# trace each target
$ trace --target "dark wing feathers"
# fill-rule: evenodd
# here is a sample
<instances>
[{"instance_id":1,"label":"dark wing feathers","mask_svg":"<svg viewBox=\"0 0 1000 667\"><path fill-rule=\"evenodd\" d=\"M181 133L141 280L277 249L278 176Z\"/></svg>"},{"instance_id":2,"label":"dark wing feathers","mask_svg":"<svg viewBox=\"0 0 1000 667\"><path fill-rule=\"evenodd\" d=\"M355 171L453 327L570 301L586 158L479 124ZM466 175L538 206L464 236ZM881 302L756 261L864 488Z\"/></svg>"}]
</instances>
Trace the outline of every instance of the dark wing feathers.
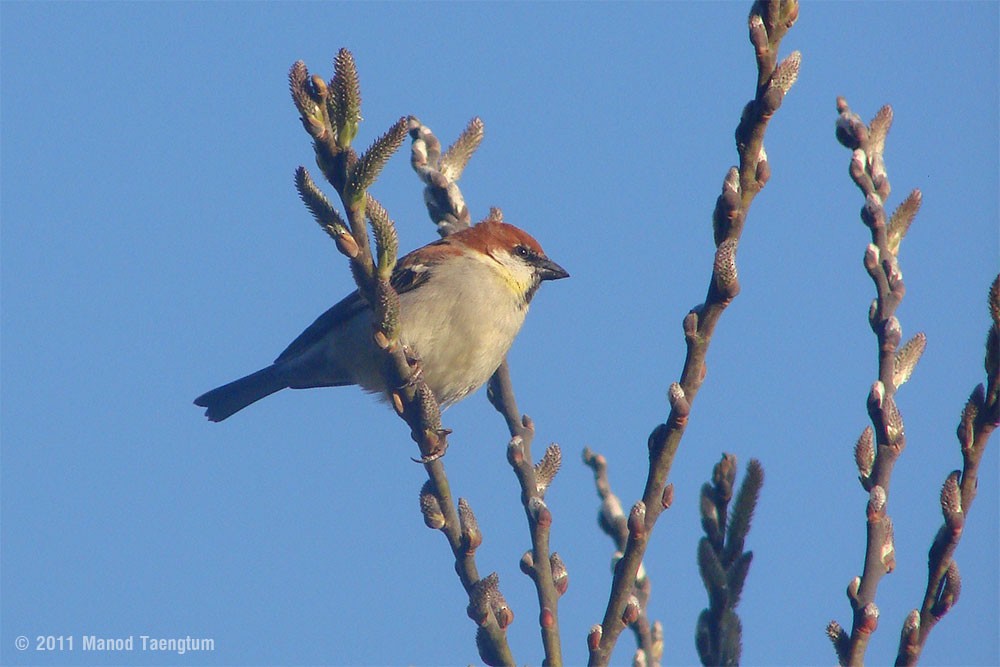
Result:
<instances>
[{"instance_id":1,"label":"dark wing feathers","mask_svg":"<svg viewBox=\"0 0 1000 667\"><path fill-rule=\"evenodd\" d=\"M300 354L319 341L340 322L348 319L367 307L367 303L356 289L343 299L322 314L294 340L289 345L277 358L274 363L279 364Z\"/></svg>"},{"instance_id":2,"label":"dark wing feathers","mask_svg":"<svg viewBox=\"0 0 1000 667\"><path fill-rule=\"evenodd\" d=\"M287 347L277 358L274 363L278 364L299 355L319 341L332 329L340 323L349 319L368 307L366 300L356 290L322 314L294 340ZM393 273L390 282L397 293L404 293L425 282L430 277L426 265L413 262L406 262L404 258Z\"/></svg>"},{"instance_id":3,"label":"dark wing feathers","mask_svg":"<svg viewBox=\"0 0 1000 667\"><path fill-rule=\"evenodd\" d=\"M413 265L400 265L393 273L390 283L397 293L401 294L409 291L426 282L430 275L425 265L419 264Z\"/></svg>"}]
</instances>

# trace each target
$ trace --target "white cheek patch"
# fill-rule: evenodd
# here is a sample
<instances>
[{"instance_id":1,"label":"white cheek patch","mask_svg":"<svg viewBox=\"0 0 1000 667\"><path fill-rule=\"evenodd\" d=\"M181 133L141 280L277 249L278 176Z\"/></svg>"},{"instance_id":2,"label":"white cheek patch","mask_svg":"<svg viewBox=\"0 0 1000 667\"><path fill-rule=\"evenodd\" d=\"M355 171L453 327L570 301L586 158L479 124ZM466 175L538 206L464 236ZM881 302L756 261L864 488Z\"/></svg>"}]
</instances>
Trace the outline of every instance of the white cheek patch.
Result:
<instances>
[{"instance_id":1,"label":"white cheek patch","mask_svg":"<svg viewBox=\"0 0 1000 667\"><path fill-rule=\"evenodd\" d=\"M529 293L535 285L535 269L522 260L504 251L500 251L491 256L499 266L504 279L516 293L523 295Z\"/></svg>"}]
</instances>

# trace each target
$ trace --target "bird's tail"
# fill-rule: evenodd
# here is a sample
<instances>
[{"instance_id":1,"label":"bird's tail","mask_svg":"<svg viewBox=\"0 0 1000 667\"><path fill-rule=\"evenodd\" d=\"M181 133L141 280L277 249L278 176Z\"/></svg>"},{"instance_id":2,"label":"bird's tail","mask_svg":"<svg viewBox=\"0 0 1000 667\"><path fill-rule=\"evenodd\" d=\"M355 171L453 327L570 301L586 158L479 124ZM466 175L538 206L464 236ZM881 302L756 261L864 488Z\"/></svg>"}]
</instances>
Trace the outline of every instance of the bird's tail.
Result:
<instances>
[{"instance_id":1,"label":"bird's tail","mask_svg":"<svg viewBox=\"0 0 1000 667\"><path fill-rule=\"evenodd\" d=\"M281 378L276 367L273 365L207 392L195 399L194 404L205 408L208 419L214 422L219 422L257 401L288 386L287 382Z\"/></svg>"}]
</instances>

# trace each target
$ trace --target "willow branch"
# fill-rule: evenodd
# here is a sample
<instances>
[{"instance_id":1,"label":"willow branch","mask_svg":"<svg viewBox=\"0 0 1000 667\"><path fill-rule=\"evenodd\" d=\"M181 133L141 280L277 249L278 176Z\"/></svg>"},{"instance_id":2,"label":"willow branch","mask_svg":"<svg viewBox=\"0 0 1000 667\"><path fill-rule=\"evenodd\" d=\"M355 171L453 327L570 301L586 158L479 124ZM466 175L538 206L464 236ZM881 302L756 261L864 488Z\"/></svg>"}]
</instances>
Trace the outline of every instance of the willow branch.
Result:
<instances>
[{"instance_id":1,"label":"willow branch","mask_svg":"<svg viewBox=\"0 0 1000 667\"><path fill-rule=\"evenodd\" d=\"M612 491L607 471L607 459L603 456L585 447L583 454L583 462L593 470L596 489L601 502L598 518L598 523L601 528L614 542L616 550L612 559L612 570L624 554L628 538L627 519L620 500ZM632 664L641 664L654 667L660 664L664 648L662 623L658 620L651 623L648 611L651 588L650 578L644 567L640 566L631 594L638 603L639 613L635 621L629 626L634 633L637 647ZM665 504L672 505L673 484L667 484L665 491Z\"/></svg>"},{"instance_id":2,"label":"willow branch","mask_svg":"<svg viewBox=\"0 0 1000 667\"><path fill-rule=\"evenodd\" d=\"M871 427L866 427L855 447L855 458L862 486L869 496L866 508L866 551L862 574L849 586L848 595L853 613L852 628L848 639L843 629L828 627L840 663L861 665L871 636L877 627L878 613L875 598L880 579L895 568L893 526L888 510L892 469L906 445L903 420L895 399L898 387L908 379L927 342L921 333L900 348L903 330L895 314L905 294L905 286L898 260L899 245L920 205L921 193L915 189L891 218L887 217L884 206L891 190L884 160L885 140L892 122L892 108L885 105L866 127L843 98L838 98L837 139L853 151L850 166L851 177L866 198L860 216L869 230L871 241L864 254L864 266L875 286L876 296L869 309L869 323L876 337L877 377L869 392L867 404Z\"/></svg>"},{"instance_id":3,"label":"willow branch","mask_svg":"<svg viewBox=\"0 0 1000 667\"><path fill-rule=\"evenodd\" d=\"M723 312L740 291L735 260L739 241L751 203L768 179L770 171L762 142L768 123L797 77L801 58L797 51L776 66L779 42L798 17L797 0L771 0L754 3L748 22L751 42L754 46L758 70L755 95L745 108L735 134L740 166L732 168L727 176L713 216L716 250L712 276L704 303L694 308L683 321L687 352L680 381L671 385L669 394L671 409L667 420L655 428L649 438L650 467L642 498L633 508L628 521L629 535L623 557L615 568L609 600L601 625L588 636L590 665L607 665L618 637L627 624L631 593L651 532L664 507L663 499L668 475L686 426L692 403L705 377L705 360L715 327Z\"/></svg>"},{"instance_id":4,"label":"willow branch","mask_svg":"<svg viewBox=\"0 0 1000 667\"><path fill-rule=\"evenodd\" d=\"M972 392L961 414L957 434L963 460L963 469L951 472L941 490L940 501L944 521L930 548L928 558L928 580L920 610L911 610L904 623L895 665L915 665L932 629L957 602L961 588L961 578L953 556L963 533L968 512L975 498L978 481L978 468L990 437L1000 421L1000 281L1000 275L993 281L989 294L989 307L992 323L987 336L985 359L986 385L980 384Z\"/></svg>"},{"instance_id":5,"label":"willow branch","mask_svg":"<svg viewBox=\"0 0 1000 667\"><path fill-rule=\"evenodd\" d=\"M455 557L456 570L470 599L468 613L478 624L477 639L481 656L489 664L515 664L503 632L513 617L498 589L496 575L480 579L473 556L482 539L470 507L461 500L456 510L441 457L446 450L449 431L441 425L440 406L401 344L398 296L389 281L396 259L395 229L384 210L367 191L393 152L399 147L408 128L406 119L401 119L359 157L351 146L361 120L360 91L356 66L349 50L341 49L336 57L334 78L328 83L309 72L301 60L292 66L289 76L292 97L306 131L311 135L318 165L339 196L347 220L331 213L332 208L301 166L295 176L302 200L348 259L358 290L374 308L374 342L384 355L387 380L394 409L409 426L429 479L421 494L421 506L426 524L444 532ZM373 257L368 235L368 219L375 227L378 257Z\"/></svg>"},{"instance_id":6,"label":"willow branch","mask_svg":"<svg viewBox=\"0 0 1000 667\"><path fill-rule=\"evenodd\" d=\"M528 523L532 547L520 560L521 570L534 581L540 610L539 623L545 657L543 665L562 665L558 618L558 600L568 587L568 576L565 565L556 553L550 553L549 544L552 515L544 501L544 494L561 465L561 451L557 444L551 444L538 464L533 463L531 448L534 436L534 426L530 418L519 413L506 359L490 379L488 390L489 400L506 421L511 437L507 451L508 459L521 488L521 499ZM440 142L429 128L412 116L407 120L411 139L411 165L425 184L424 199L430 216L442 237L469 226L470 216L457 182L470 158L482 140L484 129L481 119L474 118L451 147L442 153ZM497 209L491 209L491 219L502 220L502 213Z\"/></svg>"}]
</instances>

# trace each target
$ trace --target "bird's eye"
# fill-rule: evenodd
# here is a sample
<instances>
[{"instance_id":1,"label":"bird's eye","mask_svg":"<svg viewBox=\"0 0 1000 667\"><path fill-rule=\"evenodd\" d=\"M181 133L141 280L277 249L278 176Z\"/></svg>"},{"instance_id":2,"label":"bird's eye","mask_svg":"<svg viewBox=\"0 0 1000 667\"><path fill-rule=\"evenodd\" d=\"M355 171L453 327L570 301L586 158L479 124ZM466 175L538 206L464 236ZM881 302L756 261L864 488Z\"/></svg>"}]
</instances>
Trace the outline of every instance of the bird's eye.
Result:
<instances>
[{"instance_id":1,"label":"bird's eye","mask_svg":"<svg viewBox=\"0 0 1000 667\"><path fill-rule=\"evenodd\" d=\"M517 245L514 249L515 254L523 258L529 258L531 255L531 251L526 247L522 245Z\"/></svg>"}]
</instances>

